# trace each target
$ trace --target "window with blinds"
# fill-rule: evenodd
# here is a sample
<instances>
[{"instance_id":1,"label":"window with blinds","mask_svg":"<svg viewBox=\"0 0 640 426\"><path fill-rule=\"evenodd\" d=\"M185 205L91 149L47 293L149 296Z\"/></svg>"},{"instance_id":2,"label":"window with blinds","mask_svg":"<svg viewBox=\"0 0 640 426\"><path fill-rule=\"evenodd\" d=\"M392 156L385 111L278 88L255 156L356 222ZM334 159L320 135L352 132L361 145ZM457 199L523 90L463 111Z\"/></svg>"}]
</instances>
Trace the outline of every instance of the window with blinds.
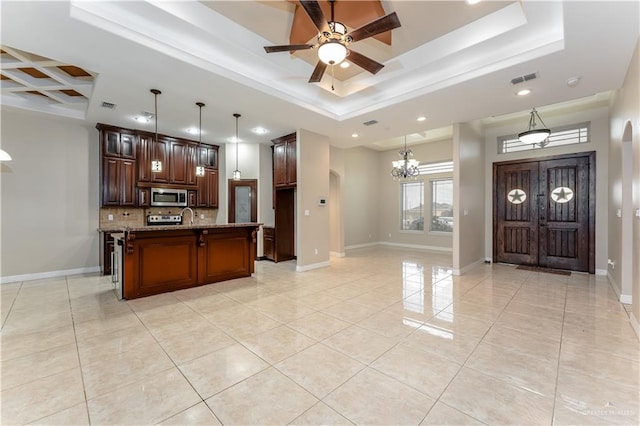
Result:
<instances>
[{"instance_id":1,"label":"window with blinds","mask_svg":"<svg viewBox=\"0 0 640 426\"><path fill-rule=\"evenodd\" d=\"M551 129L551 134L546 140L539 144L524 144L518 140L517 135L511 135L498 137L498 153L501 154L514 152L531 150L568 145L583 143L589 143L589 131L590 123L581 123L572 125Z\"/></svg>"}]
</instances>

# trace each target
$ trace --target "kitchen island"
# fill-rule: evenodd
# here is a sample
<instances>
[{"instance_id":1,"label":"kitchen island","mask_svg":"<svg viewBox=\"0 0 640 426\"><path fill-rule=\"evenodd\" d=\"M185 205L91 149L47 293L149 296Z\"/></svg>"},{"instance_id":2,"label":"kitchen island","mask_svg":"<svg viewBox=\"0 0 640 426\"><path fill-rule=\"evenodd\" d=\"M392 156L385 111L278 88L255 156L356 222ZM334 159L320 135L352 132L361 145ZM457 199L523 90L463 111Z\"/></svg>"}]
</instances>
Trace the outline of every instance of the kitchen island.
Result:
<instances>
[{"instance_id":1,"label":"kitchen island","mask_svg":"<svg viewBox=\"0 0 640 426\"><path fill-rule=\"evenodd\" d=\"M226 280L251 276L254 270L256 236L261 223L244 223L220 225L178 225L131 227L116 229L100 229L105 232L122 231L115 236L118 247L116 251L117 272L116 289L120 298L133 299Z\"/></svg>"}]
</instances>

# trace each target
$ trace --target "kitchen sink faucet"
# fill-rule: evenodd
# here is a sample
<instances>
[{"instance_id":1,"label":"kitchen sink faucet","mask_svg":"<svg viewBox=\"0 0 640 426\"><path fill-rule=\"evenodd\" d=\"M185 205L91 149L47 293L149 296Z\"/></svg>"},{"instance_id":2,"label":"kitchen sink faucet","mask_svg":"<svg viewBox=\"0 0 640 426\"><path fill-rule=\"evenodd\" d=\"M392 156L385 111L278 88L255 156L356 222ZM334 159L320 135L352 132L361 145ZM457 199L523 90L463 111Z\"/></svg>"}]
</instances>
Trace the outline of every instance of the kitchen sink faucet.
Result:
<instances>
[{"instance_id":1,"label":"kitchen sink faucet","mask_svg":"<svg viewBox=\"0 0 640 426\"><path fill-rule=\"evenodd\" d=\"M194 214L193 210L189 207L186 207L181 210L180 215L183 219L184 213L187 209L191 214L190 226L191 225L193 225L194 219Z\"/></svg>"}]
</instances>

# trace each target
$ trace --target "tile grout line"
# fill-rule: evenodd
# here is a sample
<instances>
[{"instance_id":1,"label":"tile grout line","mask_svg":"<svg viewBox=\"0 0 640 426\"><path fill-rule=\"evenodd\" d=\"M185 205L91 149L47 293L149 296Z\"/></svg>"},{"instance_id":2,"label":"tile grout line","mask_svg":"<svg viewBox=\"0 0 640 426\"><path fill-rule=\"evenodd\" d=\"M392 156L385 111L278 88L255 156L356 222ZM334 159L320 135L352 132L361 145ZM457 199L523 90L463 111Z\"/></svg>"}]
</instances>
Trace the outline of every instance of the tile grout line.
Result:
<instances>
[{"instance_id":1,"label":"tile grout line","mask_svg":"<svg viewBox=\"0 0 640 426\"><path fill-rule=\"evenodd\" d=\"M19 296L23 286L24 282L25 281L21 281L16 294L12 302L6 317L0 328L0 331L3 331L6 323L13 310L16 301Z\"/></svg>"},{"instance_id":2,"label":"tile grout line","mask_svg":"<svg viewBox=\"0 0 640 426\"><path fill-rule=\"evenodd\" d=\"M556 370L556 377L554 389L554 395L551 415L552 415L550 424L553 425L555 424L555 416L556 406L558 394L559 372L559 366L560 368L562 350L564 329L566 312L567 303L568 285L569 284L568 280L565 284L565 293L562 323L561 331L560 336L560 341L558 351L558 358Z\"/></svg>"}]
</instances>

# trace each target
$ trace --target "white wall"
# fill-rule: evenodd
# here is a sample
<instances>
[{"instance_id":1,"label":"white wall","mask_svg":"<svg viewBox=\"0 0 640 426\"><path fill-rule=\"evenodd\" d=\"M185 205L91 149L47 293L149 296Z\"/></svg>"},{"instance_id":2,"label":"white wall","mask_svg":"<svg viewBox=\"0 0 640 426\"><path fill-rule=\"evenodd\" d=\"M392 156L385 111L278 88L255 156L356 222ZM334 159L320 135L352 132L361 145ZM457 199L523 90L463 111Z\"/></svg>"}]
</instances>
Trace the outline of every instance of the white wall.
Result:
<instances>
[{"instance_id":1,"label":"white wall","mask_svg":"<svg viewBox=\"0 0 640 426\"><path fill-rule=\"evenodd\" d=\"M55 271L69 271L73 273L97 271L99 267L99 235L97 231L99 219L99 151L98 131L94 128L76 120L55 117L38 113L14 111L3 107L1 113L2 124L1 133L2 148L12 156L13 161L2 164L0 176L1 194L1 276L5 278L31 274L51 273Z\"/></svg>"},{"instance_id":2,"label":"white wall","mask_svg":"<svg viewBox=\"0 0 640 426\"><path fill-rule=\"evenodd\" d=\"M640 209L640 107L639 103L640 91L640 41L636 46L623 86L618 92L611 111L611 149L609 189L612 194L610 198L612 202L608 226L610 236L609 243L610 257L617 261L616 270L610 270L610 278L615 280L614 285L622 285L623 297L630 286L632 302L632 322L637 333L640 337L640 327L638 323L640 316L640 260L640 218L634 216L635 209ZM630 163L632 170L630 178L632 202L623 204L622 197L622 159L623 151L622 144L631 144L631 148L633 159ZM622 276L620 272L625 266L630 266L629 283L621 283ZM623 247L623 235L632 236L632 241L627 242L627 247ZM615 212L619 207L622 211L622 218L617 218ZM626 126L630 124L631 134L624 134ZM632 265L624 264L631 261Z\"/></svg>"},{"instance_id":3,"label":"white wall","mask_svg":"<svg viewBox=\"0 0 640 426\"><path fill-rule=\"evenodd\" d=\"M329 210L327 205L319 206L319 198L329 199L330 147L329 138L300 128L297 133L297 179L296 220L297 224L296 239L297 271L303 271L329 265ZM304 213L308 211L308 216Z\"/></svg>"},{"instance_id":4,"label":"white wall","mask_svg":"<svg viewBox=\"0 0 640 426\"><path fill-rule=\"evenodd\" d=\"M609 116L608 107L600 107L563 115L541 114L546 125L551 128L578 123L591 122L589 143L580 144L503 154L497 154L497 137L516 134L526 129L528 123L528 119L521 122L486 128L485 133L485 192L486 196L485 211L485 244L485 257L493 259L493 242L490 236L493 235L493 175L492 170L494 162L498 162L514 160L592 151L596 151L596 233L595 237L596 249L595 267L598 274L606 274L607 267L608 225L608 174Z\"/></svg>"},{"instance_id":5,"label":"white wall","mask_svg":"<svg viewBox=\"0 0 640 426\"><path fill-rule=\"evenodd\" d=\"M345 179L344 150L336 147L330 147L330 192L329 201L330 225L330 251L331 255L342 257L345 249L344 228L344 185Z\"/></svg>"},{"instance_id":6,"label":"white wall","mask_svg":"<svg viewBox=\"0 0 640 426\"><path fill-rule=\"evenodd\" d=\"M452 251L453 234L428 232L429 218L429 209L431 199L430 186L430 180L440 178L453 178L453 173L419 176L418 180L424 181L425 231L400 231L401 220L400 197L400 182L393 179L390 173L392 166L392 162L399 159L399 148L379 153L379 184L378 189L379 231L379 241L389 244L412 246L439 250ZM451 161L453 156L453 140L444 140L409 146L417 160L422 164L445 161Z\"/></svg>"},{"instance_id":7,"label":"white wall","mask_svg":"<svg viewBox=\"0 0 640 426\"><path fill-rule=\"evenodd\" d=\"M345 248L375 243L379 242L379 198L380 164L378 152L364 147L359 147L351 149L344 150L344 235Z\"/></svg>"},{"instance_id":8,"label":"white wall","mask_svg":"<svg viewBox=\"0 0 640 426\"><path fill-rule=\"evenodd\" d=\"M456 275L463 273L484 260L484 245L486 236L493 235L484 233L485 213L484 206L486 199L484 188L484 181L487 171L484 161L484 143L478 123L463 123L454 125L453 157L454 161L454 207L453 268Z\"/></svg>"}]
</instances>

